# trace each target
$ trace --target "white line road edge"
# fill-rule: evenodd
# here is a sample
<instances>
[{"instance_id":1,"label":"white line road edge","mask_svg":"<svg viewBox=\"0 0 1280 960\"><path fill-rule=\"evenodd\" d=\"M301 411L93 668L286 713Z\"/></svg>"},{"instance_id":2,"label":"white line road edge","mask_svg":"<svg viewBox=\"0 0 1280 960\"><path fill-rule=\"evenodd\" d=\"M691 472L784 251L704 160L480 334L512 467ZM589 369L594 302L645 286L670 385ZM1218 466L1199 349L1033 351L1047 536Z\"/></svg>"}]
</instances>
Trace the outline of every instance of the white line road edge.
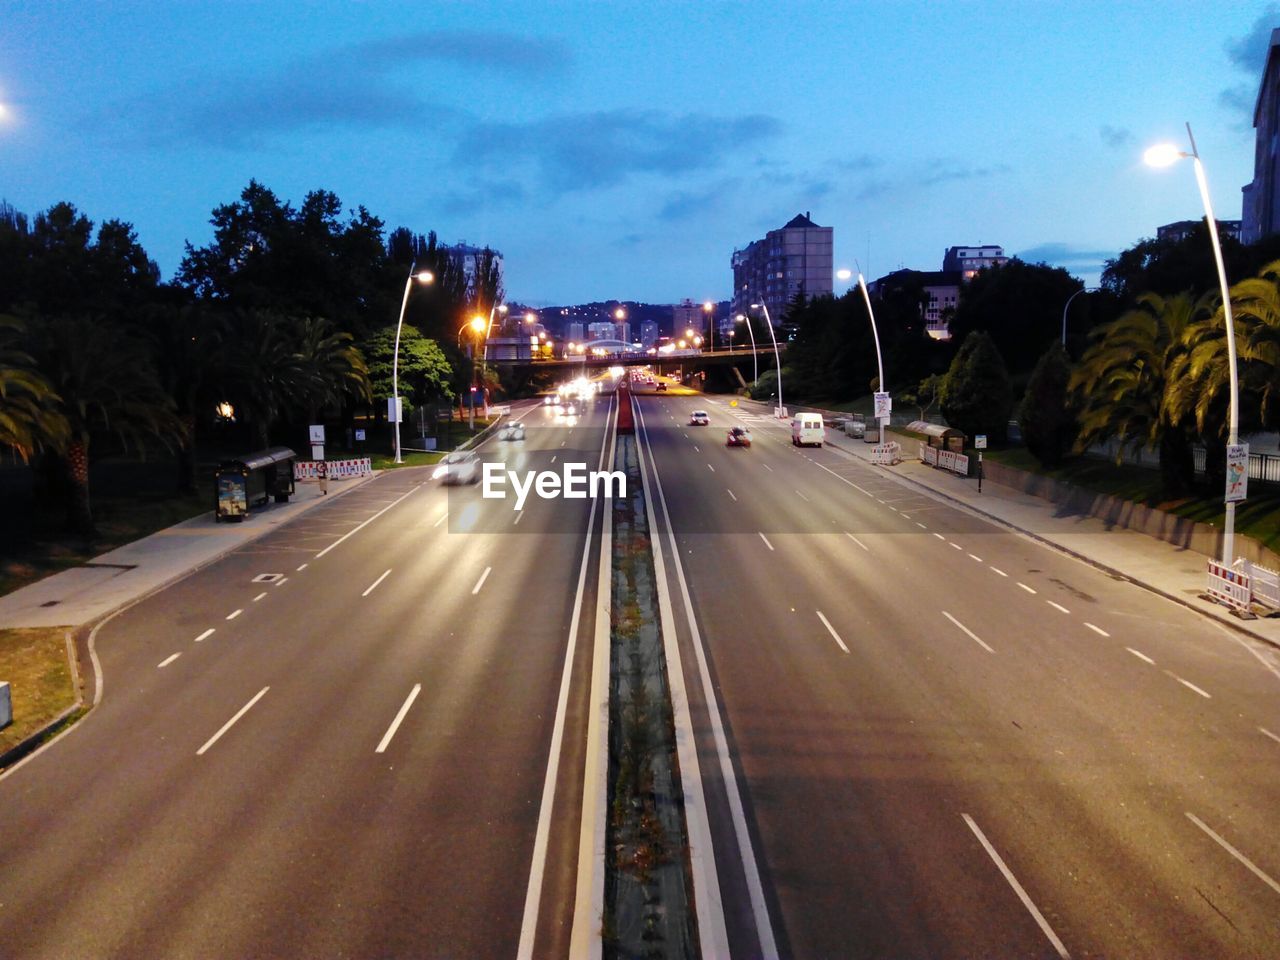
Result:
<instances>
[{"instance_id":1,"label":"white line road edge","mask_svg":"<svg viewBox=\"0 0 1280 960\"><path fill-rule=\"evenodd\" d=\"M487 566L476 583L471 592L472 596L477 595L483 586L492 569L492 566Z\"/></svg>"},{"instance_id":2,"label":"white line road edge","mask_svg":"<svg viewBox=\"0 0 1280 960\"><path fill-rule=\"evenodd\" d=\"M825 616L822 611L818 610L816 614L838 645L846 654L850 653L849 649L837 633L829 621Z\"/></svg>"},{"instance_id":3,"label":"white line road edge","mask_svg":"<svg viewBox=\"0 0 1280 960\"><path fill-rule=\"evenodd\" d=\"M704 644L692 603L657 466L649 441L644 416L637 405L638 443L653 551L669 677L683 680L662 551L662 537L656 524L657 504L661 504L665 535L681 592L684 613L698 668L698 673L733 824L734 834L749 896L761 957L765 960L777 960L778 953L758 867L747 826L740 788L732 764L717 696L709 674ZM729 956L727 934L708 822L706 840L705 884L711 885L699 891L695 878L695 896L698 906L699 931L705 957ZM691 860L698 870L698 844L694 836L695 818L706 820L705 795L698 771L696 747L691 731L676 730L678 747L687 739L690 760L679 754L686 801L686 817L690 832ZM643 468L646 452L653 471L652 484L657 503L648 488L648 470ZM678 696L687 711L687 693L682 686ZM677 698L675 679L671 679L673 709ZM691 793L698 801L691 813L689 800ZM714 915L707 919L703 913L710 910ZM714 896L714 903L704 902Z\"/></svg>"},{"instance_id":4,"label":"white line road edge","mask_svg":"<svg viewBox=\"0 0 1280 960\"><path fill-rule=\"evenodd\" d=\"M1280 884L1259 868L1248 858L1193 814L1185 811L1186 816L1197 826L1253 873L1276 892L1280 895Z\"/></svg>"},{"instance_id":5,"label":"white line road edge","mask_svg":"<svg viewBox=\"0 0 1280 960\"><path fill-rule=\"evenodd\" d=\"M421 489L421 485L417 485L412 488L351 530L315 555L315 559L319 559L350 537L394 507L415 492Z\"/></svg>"},{"instance_id":6,"label":"white line road edge","mask_svg":"<svg viewBox=\"0 0 1280 960\"><path fill-rule=\"evenodd\" d=\"M389 568L381 575L362 593L362 597L366 597L393 571Z\"/></svg>"},{"instance_id":7,"label":"white line road edge","mask_svg":"<svg viewBox=\"0 0 1280 960\"><path fill-rule=\"evenodd\" d=\"M967 813L963 813L962 817L1000 871L1056 950L1059 956L1065 960L1069 960L1070 956L1063 943L1057 936L1027 893L972 818Z\"/></svg>"},{"instance_id":8,"label":"white line road edge","mask_svg":"<svg viewBox=\"0 0 1280 960\"><path fill-rule=\"evenodd\" d=\"M943 615L968 636L990 653L996 652L992 648L952 615L948 612L944 610Z\"/></svg>"}]
</instances>

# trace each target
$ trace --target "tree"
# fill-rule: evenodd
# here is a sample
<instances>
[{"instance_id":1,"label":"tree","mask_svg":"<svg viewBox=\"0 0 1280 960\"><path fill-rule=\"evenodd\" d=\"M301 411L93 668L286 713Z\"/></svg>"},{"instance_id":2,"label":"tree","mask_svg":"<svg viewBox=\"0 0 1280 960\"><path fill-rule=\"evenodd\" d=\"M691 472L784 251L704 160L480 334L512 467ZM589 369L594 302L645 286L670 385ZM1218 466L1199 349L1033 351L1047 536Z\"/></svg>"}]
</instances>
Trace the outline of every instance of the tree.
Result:
<instances>
[{"instance_id":1,"label":"tree","mask_svg":"<svg viewBox=\"0 0 1280 960\"><path fill-rule=\"evenodd\" d=\"M1060 343L1055 342L1041 357L1032 373L1019 408L1018 419L1023 440L1030 452L1047 467L1057 467L1071 448L1075 438L1076 422L1068 388L1071 371L1070 361L1065 349Z\"/></svg>"},{"instance_id":2,"label":"tree","mask_svg":"<svg viewBox=\"0 0 1280 960\"><path fill-rule=\"evenodd\" d=\"M371 401L367 366L361 351L353 344L351 333L336 332L328 321L320 318L306 317L296 322L299 364L301 375L301 392L291 399L293 404L307 414L307 423L316 423L321 409L327 405L341 406L347 400Z\"/></svg>"},{"instance_id":3,"label":"tree","mask_svg":"<svg viewBox=\"0 0 1280 960\"><path fill-rule=\"evenodd\" d=\"M433 399L452 399L453 393L450 384L453 374L453 370L444 352L436 341L423 337L416 328L405 324L401 332L398 377L402 392L406 386L413 405L421 405ZM368 376L372 395L377 398L392 396L392 365L394 357L395 326L388 326L377 331L360 344L368 365Z\"/></svg>"},{"instance_id":4,"label":"tree","mask_svg":"<svg viewBox=\"0 0 1280 960\"><path fill-rule=\"evenodd\" d=\"M900 394L899 399L907 405L917 407L919 415L918 419L923 420L927 419L928 412L940 399L945 383L945 376L937 374L933 374L921 380L914 389Z\"/></svg>"},{"instance_id":5,"label":"tree","mask_svg":"<svg viewBox=\"0 0 1280 960\"><path fill-rule=\"evenodd\" d=\"M1156 448L1159 452L1163 493L1170 498L1186 495L1193 475L1192 448L1194 425L1169 402L1170 373L1179 355L1187 349L1187 330L1197 318L1212 310L1216 299L1212 293L1195 300L1186 292L1168 298L1151 292L1139 295L1137 307L1092 332L1093 341L1070 378L1070 390L1080 410L1077 450L1116 439L1118 462L1127 448Z\"/></svg>"},{"instance_id":6,"label":"tree","mask_svg":"<svg viewBox=\"0 0 1280 960\"><path fill-rule=\"evenodd\" d=\"M998 444L1005 439L1013 400L1008 371L992 337L984 331L973 331L966 337L950 366L941 400L941 410L948 423L970 436L985 434Z\"/></svg>"},{"instance_id":7,"label":"tree","mask_svg":"<svg viewBox=\"0 0 1280 960\"><path fill-rule=\"evenodd\" d=\"M27 463L36 451L63 449L68 438L68 426L65 418L57 409L60 399L47 379L36 369L34 360L23 347L24 324L14 317L0 315L0 444L12 450Z\"/></svg>"},{"instance_id":8,"label":"tree","mask_svg":"<svg viewBox=\"0 0 1280 960\"><path fill-rule=\"evenodd\" d=\"M1060 337L1063 308L1070 297L1081 288L1081 283L1063 269L1040 264L1028 264L1014 257L1005 265L982 270L968 283L961 287L960 298L949 328L953 339L963 343L969 333L980 330L988 332L1011 371L1017 374L1027 374L1052 342Z\"/></svg>"}]
</instances>

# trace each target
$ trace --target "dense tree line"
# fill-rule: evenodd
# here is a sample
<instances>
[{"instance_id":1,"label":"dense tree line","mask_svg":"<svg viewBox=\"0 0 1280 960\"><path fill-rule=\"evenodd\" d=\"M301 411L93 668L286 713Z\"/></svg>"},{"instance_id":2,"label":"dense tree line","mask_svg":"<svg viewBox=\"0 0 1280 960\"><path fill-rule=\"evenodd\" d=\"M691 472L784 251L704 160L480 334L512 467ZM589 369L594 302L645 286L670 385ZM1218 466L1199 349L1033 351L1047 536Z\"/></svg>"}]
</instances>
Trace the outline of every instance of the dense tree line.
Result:
<instances>
[{"instance_id":1,"label":"dense tree line","mask_svg":"<svg viewBox=\"0 0 1280 960\"><path fill-rule=\"evenodd\" d=\"M457 329L470 312L486 312L502 298L493 252L484 251L472 278L440 245L434 233L391 230L362 206L348 212L334 193L313 190L296 207L253 180L236 200L213 209L211 242L187 248L173 282L165 283L128 222L109 219L96 226L70 203L59 203L31 218L0 202L0 443L40 473L38 488L64 502L70 529L88 538L95 534L89 487L89 463L108 455L174 455L179 487L194 489L199 441L214 427L219 404L229 403L244 444L296 439L297 426L334 416L349 425L359 411L385 411L396 322L411 268L432 272L432 284L409 283L401 345L400 390L413 404L449 399L466 385L471 371Z\"/></svg>"}]
</instances>

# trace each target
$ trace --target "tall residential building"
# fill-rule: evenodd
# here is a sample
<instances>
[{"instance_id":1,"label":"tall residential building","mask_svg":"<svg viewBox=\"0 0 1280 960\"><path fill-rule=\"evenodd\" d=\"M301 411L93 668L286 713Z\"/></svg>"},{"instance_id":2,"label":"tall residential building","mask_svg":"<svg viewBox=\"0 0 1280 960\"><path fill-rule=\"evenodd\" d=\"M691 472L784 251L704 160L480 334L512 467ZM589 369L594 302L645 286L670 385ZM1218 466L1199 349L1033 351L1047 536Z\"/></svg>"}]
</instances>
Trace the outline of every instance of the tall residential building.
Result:
<instances>
[{"instance_id":1,"label":"tall residential building","mask_svg":"<svg viewBox=\"0 0 1280 960\"><path fill-rule=\"evenodd\" d=\"M942 271L958 271L965 280L970 280L979 270L995 266L1001 266L1007 263L1009 259L1004 253L1002 247L995 245L978 245L974 246L952 246L944 252Z\"/></svg>"},{"instance_id":2,"label":"tall residential building","mask_svg":"<svg viewBox=\"0 0 1280 960\"><path fill-rule=\"evenodd\" d=\"M1254 110L1253 125L1255 129L1255 168L1253 181L1242 188L1242 221L1241 240L1246 244L1255 243L1265 237L1280 231L1280 157L1280 29L1273 29L1268 53Z\"/></svg>"},{"instance_id":3,"label":"tall residential building","mask_svg":"<svg viewBox=\"0 0 1280 960\"><path fill-rule=\"evenodd\" d=\"M734 290L731 309L732 314L746 313L752 303L765 303L773 323L779 324L788 301L799 292L807 298L833 294L833 228L817 226L807 213L795 217L781 228L767 232L765 237L733 252L731 262L734 278Z\"/></svg>"},{"instance_id":4,"label":"tall residential building","mask_svg":"<svg viewBox=\"0 0 1280 960\"><path fill-rule=\"evenodd\" d=\"M878 296L886 296L894 290L919 284L923 297L922 312L926 331L932 339L950 340L949 321L958 304L960 289L965 280L961 272L954 270L932 271L919 271L902 269L893 272L872 282L868 287Z\"/></svg>"},{"instance_id":5,"label":"tall residential building","mask_svg":"<svg viewBox=\"0 0 1280 960\"><path fill-rule=\"evenodd\" d=\"M701 303L695 304L691 299L685 299L679 304L673 305L673 337L679 338L684 335L687 330L692 329L698 335L706 336L704 312Z\"/></svg>"},{"instance_id":6,"label":"tall residential building","mask_svg":"<svg viewBox=\"0 0 1280 960\"><path fill-rule=\"evenodd\" d=\"M659 337L659 326L657 322L648 320L642 322L640 326L640 341L645 350L655 346Z\"/></svg>"}]
</instances>

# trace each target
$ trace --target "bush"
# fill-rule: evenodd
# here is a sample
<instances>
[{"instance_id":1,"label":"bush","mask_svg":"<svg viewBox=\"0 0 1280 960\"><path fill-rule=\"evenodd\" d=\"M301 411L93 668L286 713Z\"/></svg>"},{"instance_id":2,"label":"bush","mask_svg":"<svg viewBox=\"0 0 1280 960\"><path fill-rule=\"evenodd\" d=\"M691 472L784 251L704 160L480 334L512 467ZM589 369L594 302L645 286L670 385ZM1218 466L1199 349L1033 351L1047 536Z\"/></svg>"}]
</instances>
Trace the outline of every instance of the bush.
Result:
<instances>
[{"instance_id":1,"label":"bush","mask_svg":"<svg viewBox=\"0 0 1280 960\"><path fill-rule=\"evenodd\" d=\"M953 360L947 375L941 402L943 416L951 426L961 430L971 438L984 433L995 443L1004 443L1013 402L1009 375L1003 360L991 337L983 331L974 331L967 336Z\"/></svg>"},{"instance_id":2,"label":"bush","mask_svg":"<svg viewBox=\"0 0 1280 960\"><path fill-rule=\"evenodd\" d=\"M1032 373L1019 408L1018 417L1023 440L1029 450L1045 467L1059 466L1074 442L1077 429L1075 414L1069 401L1068 384L1071 371L1069 357L1060 343L1055 342L1039 359Z\"/></svg>"}]
</instances>

